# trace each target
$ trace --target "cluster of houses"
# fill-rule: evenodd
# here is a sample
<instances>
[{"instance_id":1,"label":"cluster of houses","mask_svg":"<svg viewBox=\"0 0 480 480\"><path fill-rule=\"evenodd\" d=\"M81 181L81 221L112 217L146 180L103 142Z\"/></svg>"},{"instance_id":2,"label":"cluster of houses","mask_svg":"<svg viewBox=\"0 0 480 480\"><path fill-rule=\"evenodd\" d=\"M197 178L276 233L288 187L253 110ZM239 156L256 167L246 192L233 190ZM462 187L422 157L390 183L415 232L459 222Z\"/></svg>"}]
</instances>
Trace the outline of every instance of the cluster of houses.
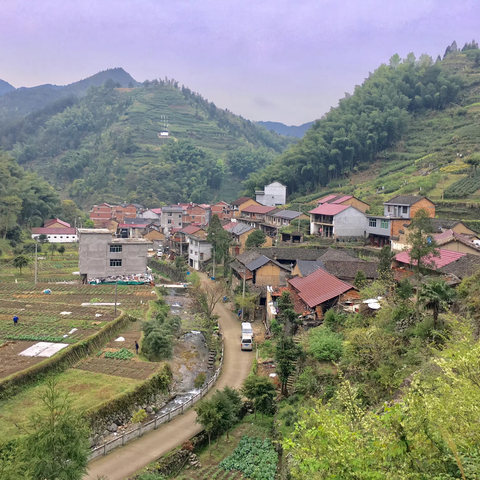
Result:
<instances>
[{"instance_id":1,"label":"cluster of houses","mask_svg":"<svg viewBox=\"0 0 480 480\"><path fill-rule=\"evenodd\" d=\"M340 305L346 309L358 309L358 291L353 285L357 272L362 271L367 280L375 280L378 274L378 261L372 253L369 260L359 258L348 249L320 247L316 248L304 248L297 244L304 238L300 226L310 225L310 234L326 239L334 246L340 241L361 240L361 244L376 247L388 245L397 252L391 264L396 280L412 275L408 241L411 220L420 209L428 213L433 227L432 237L439 246L439 256L431 259L431 275L443 277L453 285L480 268L480 240L475 232L462 222L435 218L435 204L426 197L411 195L396 196L383 204L383 215L372 215L368 204L351 195L334 194L320 199L316 207L306 213L281 208L286 202L286 188L277 181L256 192L256 198L242 197L231 203L221 201L213 205L188 203L147 209L137 204L95 205L89 214L96 227L76 229L59 219L48 220L42 228L32 229L32 238L44 234L52 242L80 242L80 273L85 281L94 278L135 275L145 273L148 256L159 248L173 258L178 255L186 257L190 269L201 270L212 257L212 246L207 240L207 229L213 215L218 215L224 229L231 237L230 250L233 288L241 284L257 294L258 302L271 320L276 314L276 300L285 291L289 291L294 302L296 312L307 322L318 322L332 305ZM257 230L264 232L267 239L261 248L250 250L246 248L247 238Z\"/></svg>"}]
</instances>

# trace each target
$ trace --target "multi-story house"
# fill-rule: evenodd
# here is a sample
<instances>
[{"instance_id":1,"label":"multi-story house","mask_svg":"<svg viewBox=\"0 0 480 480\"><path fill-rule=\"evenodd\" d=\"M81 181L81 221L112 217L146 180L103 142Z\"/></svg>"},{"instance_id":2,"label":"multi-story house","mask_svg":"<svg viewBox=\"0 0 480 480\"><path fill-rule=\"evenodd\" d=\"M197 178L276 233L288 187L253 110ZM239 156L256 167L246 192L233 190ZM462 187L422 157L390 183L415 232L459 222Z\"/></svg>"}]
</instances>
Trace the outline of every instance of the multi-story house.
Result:
<instances>
[{"instance_id":1,"label":"multi-story house","mask_svg":"<svg viewBox=\"0 0 480 480\"><path fill-rule=\"evenodd\" d=\"M352 206L361 211L365 213L370 207L370 205L351 195L337 194L332 194L318 200L318 205L328 204L337 205L348 205Z\"/></svg>"},{"instance_id":2,"label":"multi-story house","mask_svg":"<svg viewBox=\"0 0 480 480\"><path fill-rule=\"evenodd\" d=\"M259 206L260 204L255 200L249 197L242 197L232 202L229 206L229 215L233 218L237 218L241 216L241 213L245 208L256 205Z\"/></svg>"},{"instance_id":3,"label":"multi-story house","mask_svg":"<svg viewBox=\"0 0 480 480\"><path fill-rule=\"evenodd\" d=\"M170 232L174 228L182 228L183 224L183 219L184 207L180 206L169 206L167 207L162 207L161 224L164 233Z\"/></svg>"},{"instance_id":4,"label":"multi-story house","mask_svg":"<svg viewBox=\"0 0 480 480\"><path fill-rule=\"evenodd\" d=\"M334 204L325 203L320 205L316 208L310 211L310 231L312 235L317 235L322 237L339 239L357 237L364 237L366 229L366 218L365 213L352 206L348 205Z\"/></svg>"},{"instance_id":5,"label":"multi-story house","mask_svg":"<svg viewBox=\"0 0 480 480\"><path fill-rule=\"evenodd\" d=\"M403 195L395 197L384 203L384 215L367 215L368 222L366 232L371 244L380 247L391 244L393 249L402 249L404 246L399 244L401 236L405 234L405 230L411 220L419 210L424 210L431 219L435 218L435 204L426 197L411 195Z\"/></svg>"},{"instance_id":6,"label":"multi-story house","mask_svg":"<svg viewBox=\"0 0 480 480\"><path fill-rule=\"evenodd\" d=\"M80 274L84 283L91 278L104 278L110 276L115 277L125 275L145 274L147 271L147 255L148 249L153 243L143 238L114 238L109 230L105 229L78 229L79 237L79 268Z\"/></svg>"},{"instance_id":7,"label":"multi-story house","mask_svg":"<svg viewBox=\"0 0 480 480\"><path fill-rule=\"evenodd\" d=\"M296 222L303 219L308 221L310 217L300 212L288 210L282 210L276 209L269 212L265 215L264 221L261 225L261 229L269 236L274 237L277 235L278 231L281 227L287 227Z\"/></svg>"},{"instance_id":8,"label":"multi-story house","mask_svg":"<svg viewBox=\"0 0 480 480\"><path fill-rule=\"evenodd\" d=\"M238 222L245 223L254 227L260 229L261 224L265 221L265 217L270 211L277 210L275 207L271 207L259 205L253 205L243 209L240 216L237 219Z\"/></svg>"},{"instance_id":9,"label":"multi-story house","mask_svg":"<svg viewBox=\"0 0 480 480\"><path fill-rule=\"evenodd\" d=\"M263 190L255 190L256 197L256 201L260 204L266 206L271 206L286 205L286 186L278 182L274 182L270 184L265 186Z\"/></svg>"},{"instance_id":10,"label":"multi-story house","mask_svg":"<svg viewBox=\"0 0 480 480\"><path fill-rule=\"evenodd\" d=\"M212 216L216 214L221 220L229 220L232 218L233 214L228 203L224 201L221 201L211 206L211 212Z\"/></svg>"},{"instance_id":11,"label":"multi-story house","mask_svg":"<svg viewBox=\"0 0 480 480\"><path fill-rule=\"evenodd\" d=\"M203 228L190 226L189 234L187 232L188 248L188 265L196 270L201 270L204 263L212 257L212 246L206 239L207 233Z\"/></svg>"},{"instance_id":12,"label":"multi-story house","mask_svg":"<svg viewBox=\"0 0 480 480\"><path fill-rule=\"evenodd\" d=\"M210 205L202 204L190 204L184 208L184 215L182 221L184 225L193 224L205 225L209 223L211 218L212 212Z\"/></svg>"}]
</instances>

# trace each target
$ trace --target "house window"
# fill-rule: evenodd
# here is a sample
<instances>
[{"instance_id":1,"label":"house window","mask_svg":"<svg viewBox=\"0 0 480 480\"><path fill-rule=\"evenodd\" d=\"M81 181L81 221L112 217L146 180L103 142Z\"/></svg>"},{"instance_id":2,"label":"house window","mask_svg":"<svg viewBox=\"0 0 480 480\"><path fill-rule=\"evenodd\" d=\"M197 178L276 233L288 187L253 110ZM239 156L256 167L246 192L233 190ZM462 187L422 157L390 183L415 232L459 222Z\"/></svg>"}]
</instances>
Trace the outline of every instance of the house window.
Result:
<instances>
[{"instance_id":1,"label":"house window","mask_svg":"<svg viewBox=\"0 0 480 480\"><path fill-rule=\"evenodd\" d=\"M168 216L171 217L172 215L172 213L168 213Z\"/></svg>"},{"instance_id":2,"label":"house window","mask_svg":"<svg viewBox=\"0 0 480 480\"><path fill-rule=\"evenodd\" d=\"M181 219L182 217L181 213L179 216L178 214L178 218Z\"/></svg>"},{"instance_id":3,"label":"house window","mask_svg":"<svg viewBox=\"0 0 480 480\"><path fill-rule=\"evenodd\" d=\"M369 227L371 227L376 228L377 224L377 219L373 218L369 218Z\"/></svg>"},{"instance_id":4,"label":"house window","mask_svg":"<svg viewBox=\"0 0 480 480\"><path fill-rule=\"evenodd\" d=\"M405 206L403 206L403 213L406 214L407 214L407 207Z\"/></svg>"},{"instance_id":5,"label":"house window","mask_svg":"<svg viewBox=\"0 0 480 480\"><path fill-rule=\"evenodd\" d=\"M115 253L122 252L122 245L110 245L110 252Z\"/></svg>"},{"instance_id":6,"label":"house window","mask_svg":"<svg viewBox=\"0 0 480 480\"><path fill-rule=\"evenodd\" d=\"M200 260L203 261L204 259L204 253L200 253Z\"/></svg>"},{"instance_id":7,"label":"house window","mask_svg":"<svg viewBox=\"0 0 480 480\"><path fill-rule=\"evenodd\" d=\"M172 220L168 219L168 224L172 224Z\"/></svg>"},{"instance_id":8,"label":"house window","mask_svg":"<svg viewBox=\"0 0 480 480\"><path fill-rule=\"evenodd\" d=\"M110 259L110 266L113 267L118 267L122 266L122 259Z\"/></svg>"},{"instance_id":9,"label":"house window","mask_svg":"<svg viewBox=\"0 0 480 480\"><path fill-rule=\"evenodd\" d=\"M381 223L381 228L384 229L388 229L388 222L387 220L383 220L382 218Z\"/></svg>"},{"instance_id":10,"label":"house window","mask_svg":"<svg viewBox=\"0 0 480 480\"><path fill-rule=\"evenodd\" d=\"M61 236L58 238L63 239L63 236Z\"/></svg>"},{"instance_id":11,"label":"house window","mask_svg":"<svg viewBox=\"0 0 480 480\"><path fill-rule=\"evenodd\" d=\"M190 249L190 254L193 254L193 249Z\"/></svg>"},{"instance_id":12,"label":"house window","mask_svg":"<svg viewBox=\"0 0 480 480\"><path fill-rule=\"evenodd\" d=\"M391 213L392 212L392 208L393 207L389 206L387 208L388 213Z\"/></svg>"}]
</instances>

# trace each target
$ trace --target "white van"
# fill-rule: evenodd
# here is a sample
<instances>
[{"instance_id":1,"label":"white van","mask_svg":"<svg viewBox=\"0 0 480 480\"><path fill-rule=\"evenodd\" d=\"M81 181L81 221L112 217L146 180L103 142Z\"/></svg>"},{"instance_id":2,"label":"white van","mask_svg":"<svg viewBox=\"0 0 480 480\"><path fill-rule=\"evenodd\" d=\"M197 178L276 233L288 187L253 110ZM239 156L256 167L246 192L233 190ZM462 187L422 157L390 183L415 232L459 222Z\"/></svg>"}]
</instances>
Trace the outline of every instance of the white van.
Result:
<instances>
[{"instance_id":1,"label":"white van","mask_svg":"<svg viewBox=\"0 0 480 480\"><path fill-rule=\"evenodd\" d=\"M253 329L251 323L247 322L242 322L241 326L241 330L242 336L245 335L250 335L253 337L254 334Z\"/></svg>"},{"instance_id":2,"label":"white van","mask_svg":"<svg viewBox=\"0 0 480 480\"><path fill-rule=\"evenodd\" d=\"M252 351L253 349L253 339L252 335L244 334L242 334L241 346L241 350L247 350Z\"/></svg>"}]
</instances>

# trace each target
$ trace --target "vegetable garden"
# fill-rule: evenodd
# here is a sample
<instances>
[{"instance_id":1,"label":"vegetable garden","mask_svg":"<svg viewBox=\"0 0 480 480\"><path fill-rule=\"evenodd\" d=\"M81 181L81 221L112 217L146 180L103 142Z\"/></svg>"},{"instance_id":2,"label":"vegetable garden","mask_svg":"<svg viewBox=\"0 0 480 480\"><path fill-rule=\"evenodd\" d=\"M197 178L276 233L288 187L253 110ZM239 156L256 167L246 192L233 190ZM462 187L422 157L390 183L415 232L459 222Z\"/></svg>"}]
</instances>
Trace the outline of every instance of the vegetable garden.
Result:
<instances>
[{"instance_id":1,"label":"vegetable garden","mask_svg":"<svg viewBox=\"0 0 480 480\"><path fill-rule=\"evenodd\" d=\"M92 305L92 299L99 303L114 303L115 286L109 285L96 286L76 284L60 284L56 285L23 283L1 283L0 284L0 379L29 367L41 361L43 357L25 357L17 355L38 341L73 344L86 338L100 330L115 318L113 306L104 306ZM141 314L145 312L152 298L151 287L118 286L117 300L122 310ZM110 349L114 357L105 361L112 361L116 358L127 358L127 353L116 354L114 349ZM13 323L13 315L20 317L17 325ZM48 287L50 294L43 293Z\"/></svg>"}]
</instances>

